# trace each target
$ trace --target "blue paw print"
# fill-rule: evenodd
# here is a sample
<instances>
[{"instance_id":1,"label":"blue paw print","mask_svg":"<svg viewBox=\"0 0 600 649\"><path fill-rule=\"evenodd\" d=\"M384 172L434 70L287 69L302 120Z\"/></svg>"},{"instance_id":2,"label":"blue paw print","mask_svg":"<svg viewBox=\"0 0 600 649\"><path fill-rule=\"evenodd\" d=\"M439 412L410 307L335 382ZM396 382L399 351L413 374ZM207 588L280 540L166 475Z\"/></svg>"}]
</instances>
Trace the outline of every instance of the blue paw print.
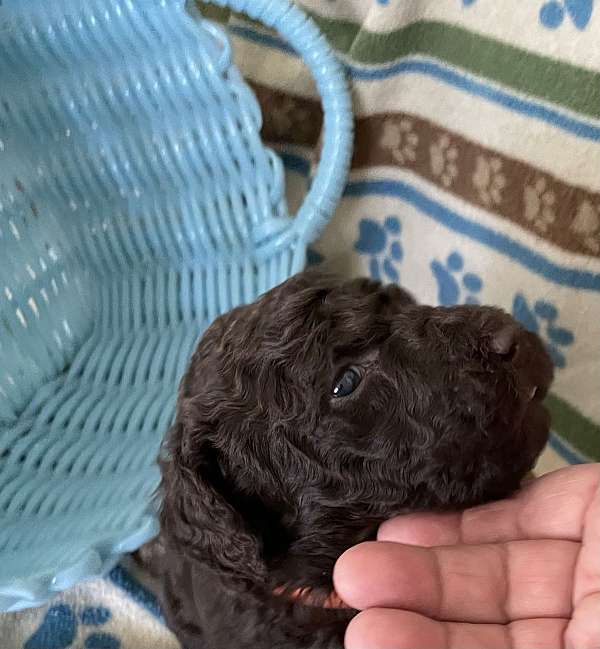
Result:
<instances>
[{"instance_id":1,"label":"blue paw print","mask_svg":"<svg viewBox=\"0 0 600 649\"><path fill-rule=\"evenodd\" d=\"M97 627L106 624L111 618L111 612L105 607L88 607L83 609L78 616L71 606L64 604L57 604L48 610L40 626L24 644L22 649L67 649L72 646L77 634L78 624L88 627ZM108 633L93 632L87 635L84 642L85 649L121 649L121 643L117 637Z\"/></svg>"},{"instance_id":2,"label":"blue paw print","mask_svg":"<svg viewBox=\"0 0 600 649\"><path fill-rule=\"evenodd\" d=\"M594 0L549 0L541 7L539 15L540 21L544 26L550 29L557 29L564 21L565 15L569 15L577 29L584 30L587 26L591 18Z\"/></svg>"},{"instance_id":3,"label":"blue paw print","mask_svg":"<svg viewBox=\"0 0 600 649\"><path fill-rule=\"evenodd\" d=\"M399 240L401 232L401 222L396 216L390 215L385 220L383 225L373 219L363 218L359 224L359 237L354 246L357 251L370 257L369 264L369 271L372 278L380 280L386 278L393 282L399 282L400 276L395 264L401 262L403 258L403 249Z\"/></svg>"},{"instance_id":4,"label":"blue paw print","mask_svg":"<svg viewBox=\"0 0 600 649\"><path fill-rule=\"evenodd\" d=\"M462 0L463 4L463 6L467 6L466 7L473 5L476 1L477 0Z\"/></svg>"},{"instance_id":5,"label":"blue paw print","mask_svg":"<svg viewBox=\"0 0 600 649\"><path fill-rule=\"evenodd\" d=\"M480 303L477 295L481 290L483 286L483 282L479 276L473 273L462 273L464 266L464 260L461 254L457 252L452 252L447 259L445 265L436 260L431 263L431 268L438 285L438 301L441 306L451 306L461 303L478 305ZM464 299L460 298L464 295Z\"/></svg>"},{"instance_id":6,"label":"blue paw print","mask_svg":"<svg viewBox=\"0 0 600 649\"><path fill-rule=\"evenodd\" d=\"M572 331L555 325L560 315L558 309L551 303L544 300L537 300L531 310L525 297L520 293L515 296L513 304L513 316L527 329L542 336L547 350L557 368L564 368L566 364L566 358L561 348L572 346L575 338Z\"/></svg>"}]
</instances>

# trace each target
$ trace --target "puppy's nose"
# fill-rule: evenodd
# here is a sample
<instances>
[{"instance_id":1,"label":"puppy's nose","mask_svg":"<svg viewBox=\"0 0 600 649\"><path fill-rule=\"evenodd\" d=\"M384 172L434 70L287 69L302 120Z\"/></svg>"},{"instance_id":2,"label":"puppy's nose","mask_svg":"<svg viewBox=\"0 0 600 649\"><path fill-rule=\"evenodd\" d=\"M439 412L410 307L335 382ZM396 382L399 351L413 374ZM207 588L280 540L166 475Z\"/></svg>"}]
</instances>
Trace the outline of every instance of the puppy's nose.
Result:
<instances>
[{"instance_id":1,"label":"puppy's nose","mask_svg":"<svg viewBox=\"0 0 600 649\"><path fill-rule=\"evenodd\" d=\"M518 341L519 329L513 323L506 323L491 335L490 344L490 349L495 353L507 360L511 360L516 354L518 347Z\"/></svg>"}]
</instances>

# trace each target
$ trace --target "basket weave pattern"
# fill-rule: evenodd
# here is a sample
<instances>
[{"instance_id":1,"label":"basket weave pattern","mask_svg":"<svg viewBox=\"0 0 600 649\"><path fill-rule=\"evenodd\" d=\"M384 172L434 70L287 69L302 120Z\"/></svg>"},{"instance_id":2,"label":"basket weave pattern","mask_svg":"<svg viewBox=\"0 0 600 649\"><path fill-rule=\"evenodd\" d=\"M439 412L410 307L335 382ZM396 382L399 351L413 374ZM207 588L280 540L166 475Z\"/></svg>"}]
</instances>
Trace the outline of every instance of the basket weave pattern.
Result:
<instances>
[{"instance_id":1,"label":"basket weave pattern","mask_svg":"<svg viewBox=\"0 0 600 649\"><path fill-rule=\"evenodd\" d=\"M159 477L155 460L162 436L172 420L177 385L200 334L217 315L253 299L303 266L306 246L327 220L341 193L350 151L350 109L342 74L313 25L288 2L237 2L233 8L255 14L296 44L317 78L326 113L323 161L298 216L288 217L281 162L260 140L261 115L256 101L232 63L229 42L213 25L192 22L180 1L80 0L3 0L0 19L0 610L15 610L44 602L53 593L110 568L122 553L136 548L157 532L151 499Z\"/></svg>"}]
</instances>

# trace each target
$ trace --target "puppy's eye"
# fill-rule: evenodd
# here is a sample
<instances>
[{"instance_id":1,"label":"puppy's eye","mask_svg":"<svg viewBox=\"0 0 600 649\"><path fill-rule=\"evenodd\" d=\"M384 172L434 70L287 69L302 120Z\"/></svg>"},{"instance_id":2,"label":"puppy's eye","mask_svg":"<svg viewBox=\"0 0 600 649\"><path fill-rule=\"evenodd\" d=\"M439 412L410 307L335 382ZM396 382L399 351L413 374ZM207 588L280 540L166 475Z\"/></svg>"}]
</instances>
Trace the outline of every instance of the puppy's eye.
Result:
<instances>
[{"instance_id":1,"label":"puppy's eye","mask_svg":"<svg viewBox=\"0 0 600 649\"><path fill-rule=\"evenodd\" d=\"M356 390L362 379L361 373L355 367L348 367L343 373L335 382L332 392L333 398L339 398L347 396Z\"/></svg>"}]
</instances>

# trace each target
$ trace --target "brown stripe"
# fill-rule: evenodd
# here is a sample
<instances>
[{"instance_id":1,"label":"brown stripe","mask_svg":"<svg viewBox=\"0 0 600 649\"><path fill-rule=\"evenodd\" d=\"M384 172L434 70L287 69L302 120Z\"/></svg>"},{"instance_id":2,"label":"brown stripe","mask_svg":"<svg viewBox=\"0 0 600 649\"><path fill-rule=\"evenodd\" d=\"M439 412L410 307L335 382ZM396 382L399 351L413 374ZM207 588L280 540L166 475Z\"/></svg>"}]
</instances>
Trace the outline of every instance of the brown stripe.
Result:
<instances>
[{"instance_id":1,"label":"brown stripe","mask_svg":"<svg viewBox=\"0 0 600 649\"><path fill-rule=\"evenodd\" d=\"M546 173L517 160L492 151L416 116L407 114L374 115L360 121L357 127L353 165L356 168L385 165L391 165L409 169L427 180L473 204L489 210L509 220L564 249L574 252L600 256L600 195L565 183Z\"/></svg>"},{"instance_id":2,"label":"brown stripe","mask_svg":"<svg viewBox=\"0 0 600 649\"><path fill-rule=\"evenodd\" d=\"M322 127L323 115L321 106L317 101L305 99L253 83L250 83L260 105L263 116L263 125L261 135L266 142L315 146L318 142Z\"/></svg>"},{"instance_id":3,"label":"brown stripe","mask_svg":"<svg viewBox=\"0 0 600 649\"><path fill-rule=\"evenodd\" d=\"M600 258L600 195L570 184L518 160L491 150L422 118L406 113L376 114L356 121L355 129L355 150L352 165L355 169L377 166L394 166L408 169L444 190L510 221L565 250ZM316 101L298 97L252 83L264 116L263 137L268 142L317 146L323 119L321 105Z\"/></svg>"}]
</instances>

